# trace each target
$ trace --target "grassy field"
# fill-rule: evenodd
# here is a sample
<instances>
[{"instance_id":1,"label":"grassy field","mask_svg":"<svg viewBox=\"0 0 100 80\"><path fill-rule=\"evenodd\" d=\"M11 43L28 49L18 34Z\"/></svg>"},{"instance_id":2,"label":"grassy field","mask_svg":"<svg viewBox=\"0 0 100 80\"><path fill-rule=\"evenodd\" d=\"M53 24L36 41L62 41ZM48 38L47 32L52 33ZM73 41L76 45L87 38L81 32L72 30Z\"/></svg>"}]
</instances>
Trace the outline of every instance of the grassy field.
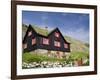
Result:
<instances>
[{"instance_id":1,"label":"grassy field","mask_svg":"<svg viewBox=\"0 0 100 80\"><path fill-rule=\"evenodd\" d=\"M22 61L27 63L36 62L41 62L45 61L54 62L59 62L63 63L64 62L68 63L73 62L77 60L83 59L88 61L89 59L89 54L87 53L77 52L71 53L67 58L63 58L61 59L54 57L56 58L52 57L49 57L44 55L38 54L40 53L36 54L34 53L32 54L28 52L29 53L23 53L22 57ZM87 62L84 64L89 64L89 62Z\"/></svg>"},{"instance_id":2,"label":"grassy field","mask_svg":"<svg viewBox=\"0 0 100 80\"><path fill-rule=\"evenodd\" d=\"M36 54L32 53L34 54L28 53L23 53L22 58L23 62L29 63L34 62L38 62L47 61L56 62L57 61L62 62L67 60L65 59L61 59L50 57L43 55L42 55L38 53L39 54Z\"/></svg>"}]
</instances>

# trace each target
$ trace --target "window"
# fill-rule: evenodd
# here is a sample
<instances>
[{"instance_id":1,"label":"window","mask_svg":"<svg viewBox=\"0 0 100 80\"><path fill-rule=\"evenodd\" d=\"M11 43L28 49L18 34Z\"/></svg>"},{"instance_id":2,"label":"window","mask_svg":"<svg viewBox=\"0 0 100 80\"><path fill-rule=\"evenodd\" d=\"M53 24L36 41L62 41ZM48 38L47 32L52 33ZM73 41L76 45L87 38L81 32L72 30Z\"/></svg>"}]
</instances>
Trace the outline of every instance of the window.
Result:
<instances>
[{"instance_id":1,"label":"window","mask_svg":"<svg viewBox=\"0 0 100 80\"><path fill-rule=\"evenodd\" d=\"M36 44L36 39L34 37L32 40L32 45Z\"/></svg>"},{"instance_id":2,"label":"window","mask_svg":"<svg viewBox=\"0 0 100 80\"><path fill-rule=\"evenodd\" d=\"M64 43L64 48L68 48L68 44Z\"/></svg>"},{"instance_id":3,"label":"window","mask_svg":"<svg viewBox=\"0 0 100 80\"><path fill-rule=\"evenodd\" d=\"M23 44L23 48L26 49L27 48L27 44L25 44L27 43Z\"/></svg>"},{"instance_id":4,"label":"window","mask_svg":"<svg viewBox=\"0 0 100 80\"><path fill-rule=\"evenodd\" d=\"M43 44L49 45L49 39L45 38L43 38Z\"/></svg>"},{"instance_id":5,"label":"window","mask_svg":"<svg viewBox=\"0 0 100 80\"><path fill-rule=\"evenodd\" d=\"M59 47L60 47L60 42L56 41L54 41L54 46Z\"/></svg>"},{"instance_id":6,"label":"window","mask_svg":"<svg viewBox=\"0 0 100 80\"><path fill-rule=\"evenodd\" d=\"M55 32L55 36L58 37L59 37L59 33L57 32Z\"/></svg>"},{"instance_id":7,"label":"window","mask_svg":"<svg viewBox=\"0 0 100 80\"><path fill-rule=\"evenodd\" d=\"M32 31L29 31L28 34L28 36L31 36L32 35Z\"/></svg>"}]
</instances>

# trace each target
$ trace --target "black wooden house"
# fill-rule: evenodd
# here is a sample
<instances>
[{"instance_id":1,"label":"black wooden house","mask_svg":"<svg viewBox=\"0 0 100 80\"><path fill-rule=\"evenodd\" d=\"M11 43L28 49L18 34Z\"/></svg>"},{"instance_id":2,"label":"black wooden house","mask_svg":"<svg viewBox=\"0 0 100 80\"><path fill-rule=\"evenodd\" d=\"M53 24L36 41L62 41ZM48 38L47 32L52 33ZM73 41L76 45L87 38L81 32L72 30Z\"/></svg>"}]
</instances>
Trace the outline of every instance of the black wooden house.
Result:
<instances>
[{"instance_id":1,"label":"black wooden house","mask_svg":"<svg viewBox=\"0 0 100 80\"><path fill-rule=\"evenodd\" d=\"M30 24L29 26L24 37L23 42L23 50L24 52L28 52L33 51L37 49L43 49L55 51L70 52L70 43L66 41L58 28L56 28L52 31L50 32L46 35L41 34L37 32L34 28L34 26L33 28Z\"/></svg>"}]
</instances>

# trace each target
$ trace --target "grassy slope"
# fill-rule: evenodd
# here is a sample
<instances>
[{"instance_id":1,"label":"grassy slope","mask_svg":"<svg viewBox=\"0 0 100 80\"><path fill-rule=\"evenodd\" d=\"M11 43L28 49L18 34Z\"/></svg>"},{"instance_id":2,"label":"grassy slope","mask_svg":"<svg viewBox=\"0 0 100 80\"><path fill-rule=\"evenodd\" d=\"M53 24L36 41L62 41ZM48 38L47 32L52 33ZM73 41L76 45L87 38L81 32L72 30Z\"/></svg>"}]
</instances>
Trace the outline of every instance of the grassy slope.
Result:
<instances>
[{"instance_id":1,"label":"grassy slope","mask_svg":"<svg viewBox=\"0 0 100 80\"><path fill-rule=\"evenodd\" d=\"M74 52L84 52L88 53L89 51L88 52L89 48L88 46L85 46L87 45L83 42L78 40L76 40L70 37L66 36L65 35L65 39L69 42L71 43L71 51Z\"/></svg>"}]
</instances>

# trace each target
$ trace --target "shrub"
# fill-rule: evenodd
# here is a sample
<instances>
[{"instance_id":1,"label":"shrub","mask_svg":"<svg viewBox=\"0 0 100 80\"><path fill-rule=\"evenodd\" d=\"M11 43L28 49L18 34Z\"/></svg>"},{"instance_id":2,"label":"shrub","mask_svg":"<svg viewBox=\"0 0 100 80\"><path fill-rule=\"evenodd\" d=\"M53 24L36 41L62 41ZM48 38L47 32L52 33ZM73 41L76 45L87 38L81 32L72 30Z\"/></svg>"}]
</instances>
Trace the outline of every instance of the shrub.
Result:
<instances>
[{"instance_id":1,"label":"shrub","mask_svg":"<svg viewBox=\"0 0 100 80\"><path fill-rule=\"evenodd\" d=\"M72 52L70 56L70 58L74 60L87 59L89 55L88 53L80 52Z\"/></svg>"},{"instance_id":2,"label":"shrub","mask_svg":"<svg viewBox=\"0 0 100 80\"><path fill-rule=\"evenodd\" d=\"M22 57L23 62L27 62L28 63L33 62L37 62L41 61L41 57L39 56L34 55L29 53L24 53Z\"/></svg>"},{"instance_id":3,"label":"shrub","mask_svg":"<svg viewBox=\"0 0 100 80\"><path fill-rule=\"evenodd\" d=\"M34 62L39 62L46 61L57 62L55 61L63 62L67 60L65 59L60 59L46 56L38 54L34 54L33 52L33 54L29 53L23 53L22 58L23 62L29 63Z\"/></svg>"}]
</instances>

